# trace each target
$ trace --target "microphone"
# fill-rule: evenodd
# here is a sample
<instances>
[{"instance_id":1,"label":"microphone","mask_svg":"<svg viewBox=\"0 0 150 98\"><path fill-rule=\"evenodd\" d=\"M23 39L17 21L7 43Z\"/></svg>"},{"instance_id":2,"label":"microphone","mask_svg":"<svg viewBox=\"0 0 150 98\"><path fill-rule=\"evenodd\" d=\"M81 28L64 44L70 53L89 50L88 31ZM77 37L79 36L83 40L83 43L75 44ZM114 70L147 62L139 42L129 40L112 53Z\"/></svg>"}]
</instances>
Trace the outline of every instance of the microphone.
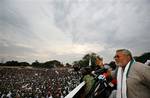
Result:
<instances>
[{"instance_id":1,"label":"microphone","mask_svg":"<svg viewBox=\"0 0 150 98\"><path fill-rule=\"evenodd\" d=\"M99 69L94 72L96 74L101 74L107 71L107 69L103 67L104 68Z\"/></svg>"}]
</instances>

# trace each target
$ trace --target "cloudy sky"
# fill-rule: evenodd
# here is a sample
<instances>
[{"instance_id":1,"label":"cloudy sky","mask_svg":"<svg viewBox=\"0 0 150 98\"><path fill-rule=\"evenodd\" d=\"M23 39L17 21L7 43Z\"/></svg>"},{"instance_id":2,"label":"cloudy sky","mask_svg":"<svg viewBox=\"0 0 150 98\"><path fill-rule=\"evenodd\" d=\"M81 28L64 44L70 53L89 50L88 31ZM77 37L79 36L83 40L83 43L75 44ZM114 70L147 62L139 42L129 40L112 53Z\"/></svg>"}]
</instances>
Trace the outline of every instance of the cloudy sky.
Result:
<instances>
[{"instance_id":1,"label":"cloudy sky","mask_svg":"<svg viewBox=\"0 0 150 98\"><path fill-rule=\"evenodd\" d=\"M56 59L64 63L68 62L71 63L76 60L80 59L86 54L92 52L96 53L104 58L104 62L108 62L112 60L116 49L121 48L126 48L132 51L133 55L140 55L145 52L150 52L150 1L148 0L1 0L0 7L0 57L1 61L14 60L32 62L36 60L40 62Z\"/></svg>"}]
</instances>

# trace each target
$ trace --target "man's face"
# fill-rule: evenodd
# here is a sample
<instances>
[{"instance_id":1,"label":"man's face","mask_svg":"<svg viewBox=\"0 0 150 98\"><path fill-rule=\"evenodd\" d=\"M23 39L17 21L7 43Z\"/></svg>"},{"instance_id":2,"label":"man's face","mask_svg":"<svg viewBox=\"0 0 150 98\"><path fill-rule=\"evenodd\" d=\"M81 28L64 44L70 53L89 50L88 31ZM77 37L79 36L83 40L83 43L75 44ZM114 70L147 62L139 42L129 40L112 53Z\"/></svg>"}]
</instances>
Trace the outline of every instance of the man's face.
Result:
<instances>
[{"instance_id":1,"label":"man's face","mask_svg":"<svg viewBox=\"0 0 150 98\"><path fill-rule=\"evenodd\" d=\"M103 66L103 60L98 60L100 59L96 58L96 65Z\"/></svg>"},{"instance_id":2,"label":"man's face","mask_svg":"<svg viewBox=\"0 0 150 98\"><path fill-rule=\"evenodd\" d=\"M129 61L129 56L121 52L116 52L116 56L115 54L114 58L116 62L116 66L117 65L121 67L125 67L128 63L130 60Z\"/></svg>"}]
</instances>

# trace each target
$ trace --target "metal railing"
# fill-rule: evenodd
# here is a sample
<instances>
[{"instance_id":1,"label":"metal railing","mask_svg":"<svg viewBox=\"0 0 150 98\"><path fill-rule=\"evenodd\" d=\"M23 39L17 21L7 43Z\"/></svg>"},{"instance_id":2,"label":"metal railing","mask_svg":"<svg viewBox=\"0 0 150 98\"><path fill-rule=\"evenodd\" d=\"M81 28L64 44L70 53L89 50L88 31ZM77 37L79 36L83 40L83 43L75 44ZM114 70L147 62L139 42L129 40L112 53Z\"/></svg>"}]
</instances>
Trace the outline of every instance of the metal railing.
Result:
<instances>
[{"instance_id":1,"label":"metal railing","mask_svg":"<svg viewBox=\"0 0 150 98\"><path fill-rule=\"evenodd\" d=\"M84 81L81 83L74 89L66 96L64 97L67 98L74 98L80 91L84 86L85 85L85 81ZM77 98L79 98L78 96Z\"/></svg>"}]
</instances>

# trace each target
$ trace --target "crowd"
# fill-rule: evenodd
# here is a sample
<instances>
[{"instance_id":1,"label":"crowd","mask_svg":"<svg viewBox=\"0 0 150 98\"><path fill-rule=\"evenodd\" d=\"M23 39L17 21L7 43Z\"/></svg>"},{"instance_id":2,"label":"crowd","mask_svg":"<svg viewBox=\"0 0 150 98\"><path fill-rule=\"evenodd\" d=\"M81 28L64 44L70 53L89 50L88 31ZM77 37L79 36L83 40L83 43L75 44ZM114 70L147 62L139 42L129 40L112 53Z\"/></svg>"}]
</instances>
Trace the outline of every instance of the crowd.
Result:
<instances>
[{"instance_id":1,"label":"crowd","mask_svg":"<svg viewBox=\"0 0 150 98\"><path fill-rule=\"evenodd\" d=\"M140 63L136 61L135 60L132 56L132 54L129 50L125 49L117 49L114 58L115 62L111 62L108 64L103 64L103 59L98 56L97 56L95 61L96 65L95 67L90 66L90 69L89 67L79 70L82 72L80 73L68 68L56 68L50 69L42 68L44 69L36 68L23 68L15 67L17 68L4 67L0 67L0 98L63 98L71 91L80 84L80 80L85 81L86 85L84 87L83 91L81 90L83 92L80 96L83 98L92 98L88 96L92 94L91 90L96 90L98 86L94 86L97 84L97 81L106 80L108 80L107 81L109 85L108 86L104 86L105 88L109 87L110 85L111 89L111 92L110 90L109 95L107 91L107 89L105 89L106 93L105 91L100 89L98 93L100 94L93 98L100 98L98 97L107 98L150 98L150 67L145 64ZM97 75L98 73L97 78L93 77L93 75ZM108 95L108 96L103 96L101 95L106 95L107 93ZM104 94L100 92L104 92ZM95 87L94 89L92 88ZM76 97L79 98L81 97Z\"/></svg>"},{"instance_id":2,"label":"crowd","mask_svg":"<svg viewBox=\"0 0 150 98\"><path fill-rule=\"evenodd\" d=\"M77 74L80 74L72 70L65 68L44 69L30 68L6 68L0 67L0 98L63 98L71 91L81 82L79 81L81 77L79 76L82 76Z\"/></svg>"}]
</instances>

